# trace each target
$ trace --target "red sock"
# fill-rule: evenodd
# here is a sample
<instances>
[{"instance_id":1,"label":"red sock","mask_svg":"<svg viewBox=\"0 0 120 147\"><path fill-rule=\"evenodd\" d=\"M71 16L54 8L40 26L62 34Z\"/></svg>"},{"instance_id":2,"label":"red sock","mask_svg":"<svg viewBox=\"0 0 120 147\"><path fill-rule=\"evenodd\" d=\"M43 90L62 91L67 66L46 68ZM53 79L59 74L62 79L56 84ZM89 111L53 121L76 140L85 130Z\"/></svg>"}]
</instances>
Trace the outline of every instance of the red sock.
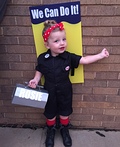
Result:
<instances>
[{"instance_id":1,"label":"red sock","mask_svg":"<svg viewBox=\"0 0 120 147\"><path fill-rule=\"evenodd\" d=\"M55 125L56 121L56 119L53 120L47 119L46 122L48 126L52 126Z\"/></svg>"},{"instance_id":2,"label":"red sock","mask_svg":"<svg viewBox=\"0 0 120 147\"><path fill-rule=\"evenodd\" d=\"M69 118L65 119L60 118L60 123L63 125L67 126L69 123Z\"/></svg>"}]
</instances>

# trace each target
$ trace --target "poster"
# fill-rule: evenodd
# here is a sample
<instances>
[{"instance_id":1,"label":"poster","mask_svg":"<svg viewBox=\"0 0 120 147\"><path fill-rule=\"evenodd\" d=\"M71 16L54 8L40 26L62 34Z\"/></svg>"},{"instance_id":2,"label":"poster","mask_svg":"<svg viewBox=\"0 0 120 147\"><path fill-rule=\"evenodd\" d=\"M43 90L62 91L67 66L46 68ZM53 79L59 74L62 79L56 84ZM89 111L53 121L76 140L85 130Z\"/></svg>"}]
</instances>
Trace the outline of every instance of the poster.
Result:
<instances>
[{"instance_id":1,"label":"poster","mask_svg":"<svg viewBox=\"0 0 120 147\"><path fill-rule=\"evenodd\" d=\"M66 33L66 38L68 43L67 50L68 51L75 54L82 55L82 41L81 22L80 3L80 1L75 1L77 2L71 2L55 4L43 5L30 7L29 10L30 10L30 14L33 32L36 50L37 57L42 53L46 51L46 49L44 45L44 41L42 36L42 32L44 25L44 21L49 20L53 20L57 21L57 23L61 22L65 25L64 26ZM70 73L70 79L72 83L82 83L84 82L83 65L81 65L76 69L74 71L74 75L71 75Z\"/></svg>"}]
</instances>

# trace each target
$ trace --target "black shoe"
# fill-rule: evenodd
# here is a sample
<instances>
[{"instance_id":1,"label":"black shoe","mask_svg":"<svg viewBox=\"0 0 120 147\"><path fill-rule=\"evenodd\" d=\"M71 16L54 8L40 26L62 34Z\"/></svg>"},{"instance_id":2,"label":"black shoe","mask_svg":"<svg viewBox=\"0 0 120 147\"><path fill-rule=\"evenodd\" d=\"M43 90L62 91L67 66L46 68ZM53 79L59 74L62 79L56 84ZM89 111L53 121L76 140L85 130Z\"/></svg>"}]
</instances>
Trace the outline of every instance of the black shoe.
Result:
<instances>
[{"instance_id":1,"label":"black shoe","mask_svg":"<svg viewBox=\"0 0 120 147\"><path fill-rule=\"evenodd\" d=\"M45 143L46 147L54 147L54 141L55 133L56 129L55 126L49 126L51 127L47 126L47 134Z\"/></svg>"},{"instance_id":2,"label":"black shoe","mask_svg":"<svg viewBox=\"0 0 120 147\"><path fill-rule=\"evenodd\" d=\"M63 141L64 146L67 147L71 147L72 145L72 140L69 133L68 126L64 126L62 125L60 129L60 131Z\"/></svg>"}]
</instances>

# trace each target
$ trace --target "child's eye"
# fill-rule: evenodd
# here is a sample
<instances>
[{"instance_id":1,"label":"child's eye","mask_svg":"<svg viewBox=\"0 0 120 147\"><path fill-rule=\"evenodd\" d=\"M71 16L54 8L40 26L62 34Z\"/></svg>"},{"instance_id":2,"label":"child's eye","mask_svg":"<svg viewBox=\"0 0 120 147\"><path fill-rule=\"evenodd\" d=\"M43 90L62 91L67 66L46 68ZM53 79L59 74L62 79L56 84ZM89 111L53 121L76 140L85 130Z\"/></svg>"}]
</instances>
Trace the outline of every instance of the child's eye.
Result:
<instances>
[{"instance_id":1,"label":"child's eye","mask_svg":"<svg viewBox=\"0 0 120 147\"><path fill-rule=\"evenodd\" d=\"M65 39L67 38L63 38L63 41L67 40Z\"/></svg>"},{"instance_id":2,"label":"child's eye","mask_svg":"<svg viewBox=\"0 0 120 147\"><path fill-rule=\"evenodd\" d=\"M58 42L60 40L56 40L53 42Z\"/></svg>"}]
</instances>

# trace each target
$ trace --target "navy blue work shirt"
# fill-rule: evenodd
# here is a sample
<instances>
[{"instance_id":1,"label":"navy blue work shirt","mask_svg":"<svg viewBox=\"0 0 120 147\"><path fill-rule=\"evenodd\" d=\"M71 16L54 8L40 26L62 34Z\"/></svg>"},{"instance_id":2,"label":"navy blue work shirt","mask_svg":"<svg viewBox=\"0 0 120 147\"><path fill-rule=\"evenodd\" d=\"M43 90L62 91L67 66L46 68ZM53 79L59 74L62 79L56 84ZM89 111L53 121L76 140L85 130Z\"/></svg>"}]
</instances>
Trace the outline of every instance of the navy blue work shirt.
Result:
<instances>
[{"instance_id":1,"label":"navy blue work shirt","mask_svg":"<svg viewBox=\"0 0 120 147\"><path fill-rule=\"evenodd\" d=\"M70 53L66 51L64 53L57 55L59 56L54 57L51 55L51 51L49 49L48 51L39 55L38 60L38 65L36 66L36 70L42 73L43 74L45 78L45 82L49 81L52 84L64 83L67 80L69 80L69 73L72 68L77 68L79 64L79 60L81 59L81 56L71 53Z\"/></svg>"}]
</instances>

